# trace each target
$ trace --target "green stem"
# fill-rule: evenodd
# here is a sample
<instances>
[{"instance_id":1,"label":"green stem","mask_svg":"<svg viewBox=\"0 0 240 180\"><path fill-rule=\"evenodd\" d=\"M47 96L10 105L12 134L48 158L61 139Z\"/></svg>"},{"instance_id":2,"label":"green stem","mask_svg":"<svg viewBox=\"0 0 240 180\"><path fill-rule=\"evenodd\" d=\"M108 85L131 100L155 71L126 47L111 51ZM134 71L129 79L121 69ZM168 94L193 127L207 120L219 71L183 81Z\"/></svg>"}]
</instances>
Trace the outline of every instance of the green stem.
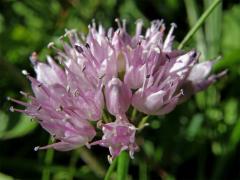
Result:
<instances>
[{"instance_id":1,"label":"green stem","mask_svg":"<svg viewBox=\"0 0 240 180\"><path fill-rule=\"evenodd\" d=\"M220 53L221 39L222 21L222 3L220 3L220 5L216 8L215 9L208 18L205 23L205 33L207 45L207 50L208 48L207 54L207 58L209 59L214 58ZM210 5L212 1L210 0L204 0L204 5L205 9ZM216 32L217 29L217 34Z\"/></svg>"},{"instance_id":2,"label":"green stem","mask_svg":"<svg viewBox=\"0 0 240 180\"><path fill-rule=\"evenodd\" d=\"M139 129L137 130L142 130L146 125L146 121L148 120L149 116L144 116L146 117L143 117L137 127Z\"/></svg>"},{"instance_id":3,"label":"green stem","mask_svg":"<svg viewBox=\"0 0 240 180\"><path fill-rule=\"evenodd\" d=\"M187 10L188 23L190 27L190 28L194 27L194 26L198 20L198 9L195 0L184 0L185 4L186 12ZM204 29L200 28L199 29L194 36L194 38L196 42L197 48L202 54L202 59L205 59L206 57L206 44L204 36L203 30Z\"/></svg>"},{"instance_id":4,"label":"green stem","mask_svg":"<svg viewBox=\"0 0 240 180\"><path fill-rule=\"evenodd\" d=\"M131 115L131 120L134 121L136 117L137 111L137 109L133 107L133 109Z\"/></svg>"},{"instance_id":5,"label":"green stem","mask_svg":"<svg viewBox=\"0 0 240 180\"><path fill-rule=\"evenodd\" d=\"M76 172L76 167L75 167L78 160L79 155L78 155L77 151L74 151L72 154L70 161L69 170L69 175L70 173L69 178L69 180L75 179L74 178L74 176Z\"/></svg>"},{"instance_id":6,"label":"green stem","mask_svg":"<svg viewBox=\"0 0 240 180\"><path fill-rule=\"evenodd\" d=\"M53 149L49 149L46 151L46 155L44 161L45 166L44 166L42 174L42 180L49 180L50 178L50 168L49 168L52 162L54 154L54 150ZM51 143L52 139L51 141L51 137L50 136L49 143Z\"/></svg>"},{"instance_id":7,"label":"green stem","mask_svg":"<svg viewBox=\"0 0 240 180\"><path fill-rule=\"evenodd\" d=\"M103 177L105 173L105 169L103 167L99 162L99 160L97 160L89 150L84 147L78 149L78 152L81 158L90 168L98 177Z\"/></svg>"},{"instance_id":8,"label":"green stem","mask_svg":"<svg viewBox=\"0 0 240 180\"><path fill-rule=\"evenodd\" d=\"M126 180L127 178L128 173L129 159L129 155L126 153L128 152L122 151L118 158L117 174L117 180Z\"/></svg>"},{"instance_id":9,"label":"green stem","mask_svg":"<svg viewBox=\"0 0 240 180\"><path fill-rule=\"evenodd\" d=\"M106 124L107 123L111 122L111 119L110 121L106 113L106 112L103 112L102 116L103 114L103 120Z\"/></svg>"},{"instance_id":10,"label":"green stem","mask_svg":"<svg viewBox=\"0 0 240 180\"><path fill-rule=\"evenodd\" d=\"M209 7L201 16L194 26L191 29L179 45L178 48L178 49L182 49L182 48L188 40L192 39L191 38L201 26L209 15L210 15L217 5L220 4L221 0L215 0Z\"/></svg>"},{"instance_id":11,"label":"green stem","mask_svg":"<svg viewBox=\"0 0 240 180\"><path fill-rule=\"evenodd\" d=\"M147 180L147 165L145 161L141 161L143 162L140 162L139 167L139 180Z\"/></svg>"},{"instance_id":12,"label":"green stem","mask_svg":"<svg viewBox=\"0 0 240 180\"><path fill-rule=\"evenodd\" d=\"M110 180L112 174L116 166L117 162L117 158L115 158L112 163L108 169L108 170L105 176L104 180Z\"/></svg>"}]
</instances>

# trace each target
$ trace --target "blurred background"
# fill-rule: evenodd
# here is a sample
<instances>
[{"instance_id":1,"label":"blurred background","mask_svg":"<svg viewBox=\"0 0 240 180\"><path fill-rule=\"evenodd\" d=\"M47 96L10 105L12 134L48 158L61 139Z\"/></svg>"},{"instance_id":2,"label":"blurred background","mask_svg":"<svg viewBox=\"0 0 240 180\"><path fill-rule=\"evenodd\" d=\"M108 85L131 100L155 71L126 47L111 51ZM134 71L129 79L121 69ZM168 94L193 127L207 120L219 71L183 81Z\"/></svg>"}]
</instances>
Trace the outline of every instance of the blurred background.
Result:
<instances>
[{"instance_id":1,"label":"blurred background","mask_svg":"<svg viewBox=\"0 0 240 180\"><path fill-rule=\"evenodd\" d=\"M48 144L50 142L48 134L29 118L18 113L10 113L8 109L12 104L6 100L7 96L23 99L19 94L20 90L31 92L29 83L21 73L22 68L34 75L29 59L30 54L34 51L39 52L40 59L44 61L46 54L51 53L47 48L47 44L52 41L57 41L58 37L64 34L65 29L75 29L87 33L87 26L93 18L107 27L112 26L117 27L113 20L117 17L127 19L129 32L134 33L135 21L140 18L144 20L146 28L151 20L164 18L167 28L174 21L178 26L175 32L176 38L176 46L184 37L189 30L212 1L208 0L93 0L41 0L37 1L25 0L0 0L0 7L0 180L23 179L52 179L56 180L81 179L102 179L109 165L106 156L108 152L107 148L93 147L90 151L84 148L64 153L50 150L36 152L32 150L35 146ZM136 136L141 150L135 154L135 159L130 162L129 173L129 179L161 179L165 180L184 179L196 179L200 180L211 179L240 179L240 113L239 109L240 87L239 83L240 65L240 0L228 0L221 3L208 18L202 27L185 46L185 50L195 48L202 53L201 60L208 59L213 59L221 55L222 59L214 68L215 73L225 69L229 70L228 75L205 91L198 94L185 103L179 106L169 115L162 117L152 117L147 121L151 124Z\"/></svg>"}]
</instances>

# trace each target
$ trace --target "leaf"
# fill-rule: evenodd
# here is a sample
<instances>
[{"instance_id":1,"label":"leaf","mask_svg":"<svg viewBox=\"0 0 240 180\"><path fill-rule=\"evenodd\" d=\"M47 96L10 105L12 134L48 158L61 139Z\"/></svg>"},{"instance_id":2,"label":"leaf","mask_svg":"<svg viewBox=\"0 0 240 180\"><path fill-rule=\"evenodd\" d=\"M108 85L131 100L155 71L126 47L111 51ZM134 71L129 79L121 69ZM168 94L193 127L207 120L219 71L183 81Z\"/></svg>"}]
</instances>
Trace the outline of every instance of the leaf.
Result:
<instances>
[{"instance_id":1,"label":"leaf","mask_svg":"<svg viewBox=\"0 0 240 180\"><path fill-rule=\"evenodd\" d=\"M14 138L21 137L31 132L36 128L37 124L36 122L31 122L29 118L30 117L28 117L24 115L20 115L19 119L13 116L9 116L5 113L1 111L0 112L0 125L1 123L0 132L0 139L9 139ZM14 118L9 118L9 117L13 117ZM17 122L12 122L15 121Z\"/></svg>"},{"instance_id":2,"label":"leaf","mask_svg":"<svg viewBox=\"0 0 240 180\"><path fill-rule=\"evenodd\" d=\"M0 180L13 180L14 178L8 175L4 174L0 172Z\"/></svg>"},{"instance_id":3,"label":"leaf","mask_svg":"<svg viewBox=\"0 0 240 180\"><path fill-rule=\"evenodd\" d=\"M223 25L222 40L222 44L223 60L216 64L216 69L224 68L229 67L229 66L234 67L234 65L239 63L239 59L240 43L239 38L240 40L240 15L239 17L240 11L240 5L235 5L229 10L224 13L223 18Z\"/></svg>"},{"instance_id":4,"label":"leaf","mask_svg":"<svg viewBox=\"0 0 240 180\"><path fill-rule=\"evenodd\" d=\"M187 133L187 137L191 140L195 137L200 130L203 122L204 120L203 115L201 114L198 114L194 115L193 119L192 119L186 132Z\"/></svg>"}]
</instances>

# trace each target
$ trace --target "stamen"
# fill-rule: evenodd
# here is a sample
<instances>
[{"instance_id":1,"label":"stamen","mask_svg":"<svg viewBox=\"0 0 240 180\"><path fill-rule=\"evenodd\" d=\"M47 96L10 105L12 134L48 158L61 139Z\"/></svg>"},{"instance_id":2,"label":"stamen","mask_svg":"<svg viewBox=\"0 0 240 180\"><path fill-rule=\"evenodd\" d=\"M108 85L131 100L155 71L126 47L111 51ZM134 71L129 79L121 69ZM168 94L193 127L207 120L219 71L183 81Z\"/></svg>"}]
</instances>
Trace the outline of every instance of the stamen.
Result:
<instances>
[{"instance_id":1,"label":"stamen","mask_svg":"<svg viewBox=\"0 0 240 180\"><path fill-rule=\"evenodd\" d=\"M47 48L53 48L54 46L54 42L50 42L47 46Z\"/></svg>"},{"instance_id":2,"label":"stamen","mask_svg":"<svg viewBox=\"0 0 240 180\"><path fill-rule=\"evenodd\" d=\"M109 163L112 164L113 159L112 156L108 155L107 158Z\"/></svg>"},{"instance_id":3,"label":"stamen","mask_svg":"<svg viewBox=\"0 0 240 180\"><path fill-rule=\"evenodd\" d=\"M37 111L40 111L42 108L40 105L37 109Z\"/></svg>"},{"instance_id":4,"label":"stamen","mask_svg":"<svg viewBox=\"0 0 240 180\"><path fill-rule=\"evenodd\" d=\"M83 65L82 73L83 72L84 72L86 68L86 65Z\"/></svg>"},{"instance_id":5,"label":"stamen","mask_svg":"<svg viewBox=\"0 0 240 180\"><path fill-rule=\"evenodd\" d=\"M7 100L14 102L21 105L26 106L28 105L28 103L21 101L15 99L10 97L7 97Z\"/></svg>"},{"instance_id":6,"label":"stamen","mask_svg":"<svg viewBox=\"0 0 240 180\"><path fill-rule=\"evenodd\" d=\"M59 112L63 111L63 106L60 105L57 109L56 107L56 111Z\"/></svg>"},{"instance_id":7,"label":"stamen","mask_svg":"<svg viewBox=\"0 0 240 180\"><path fill-rule=\"evenodd\" d=\"M122 20L123 28L125 31L126 29L126 19L124 19Z\"/></svg>"},{"instance_id":8,"label":"stamen","mask_svg":"<svg viewBox=\"0 0 240 180\"><path fill-rule=\"evenodd\" d=\"M77 97L81 94L80 93L78 89L77 88L74 92L74 96Z\"/></svg>"},{"instance_id":9,"label":"stamen","mask_svg":"<svg viewBox=\"0 0 240 180\"><path fill-rule=\"evenodd\" d=\"M40 147L41 146L36 146L35 148L34 146L34 151L38 151Z\"/></svg>"},{"instance_id":10,"label":"stamen","mask_svg":"<svg viewBox=\"0 0 240 180\"><path fill-rule=\"evenodd\" d=\"M87 142L86 144L85 142L85 146L89 149L91 149L91 145Z\"/></svg>"},{"instance_id":11,"label":"stamen","mask_svg":"<svg viewBox=\"0 0 240 180\"><path fill-rule=\"evenodd\" d=\"M180 91L181 95L185 96L184 95L184 92L182 88Z\"/></svg>"},{"instance_id":12,"label":"stamen","mask_svg":"<svg viewBox=\"0 0 240 180\"><path fill-rule=\"evenodd\" d=\"M167 59L170 61L171 58L170 57L168 54L165 54Z\"/></svg>"},{"instance_id":13,"label":"stamen","mask_svg":"<svg viewBox=\"0 0 240 180\"><path fill-rule=\"evenodd\" d=\"M102 121L103 120L99 120L97 123L97 127L100 129L102 129L103 124Z\"/></svg>"},{"instance_id":14,"label":"stamen","mask_svg":"<svg viewBox=\"0 0 240 180\"><path fill-rule=\"evenodd\" d=\"M13 106L12 106L8 109L12 112L14 112L14 110L15 110Z\"/></svg>"},{"instance_id":15,"label":"stamen","mask_svg":"<svg viewBox=\"0 0 240 180\"><path fill-rule=\"evenodd\" d=\"M26 71L28 70L22 70L22 74L28 76L30 74Z\"/></svg>"},{"instance_id":16,"label":"stamen","mask_svg":"<svg viewBox=\"0 0 240 180\"><path fill-rule=\"evenodd\" d=\"M25 110L17 109L12 106L8 109L12 112L16 112L14 111L22 113L26 113L26 111Z\"/></svg>"},{"instance_id":17,"label":"stamen","mask_svg":"<svg viewBox=\"0 0 240 180\"><path fill-rule=\"evenodd\" d=\"M88 49L90 49L90 45L87 43L86 42L85 47Z\"/></svg>"},{"instance_id":18,"label":"stamen","mask_svg":"<svg viewBox=\"0 0 240 180\"><path fill-rule=\"evenodd\" d=\"M74 46L78 53L81 53L79 54L83 53L83 50L81 46L76 44L74 45L76 46Z\"/></svg>"},{"instance_id":19,"label":"stamen","mask_svg":"<svg viewBox=\"0 0 240 180\"><path fill-rule=\"evenodd\" d=\"M19 91L20 94L26 97L30 96L29 95L28 93L21 91Z\"/></svg>"},{"instance_id":20,"label":"stamen","mask_svg":"<svg viewBox=\"0 0 240 180\"><path fill-rule=\"evenodd\" d=\"M115 21L117 24L120 30L122 28L120 20L117 18L116 17Z\"/></svg>"},{"instance_id":21,"label":"stamen","mask_svg":"<svg viewBox=\"0 0 240 180\"><path fill-rule=\"evenodd\" d=\"M71 86L67 85L66 90L69 94L70 91L70 87Z\"/></svg>"}]
</instances>

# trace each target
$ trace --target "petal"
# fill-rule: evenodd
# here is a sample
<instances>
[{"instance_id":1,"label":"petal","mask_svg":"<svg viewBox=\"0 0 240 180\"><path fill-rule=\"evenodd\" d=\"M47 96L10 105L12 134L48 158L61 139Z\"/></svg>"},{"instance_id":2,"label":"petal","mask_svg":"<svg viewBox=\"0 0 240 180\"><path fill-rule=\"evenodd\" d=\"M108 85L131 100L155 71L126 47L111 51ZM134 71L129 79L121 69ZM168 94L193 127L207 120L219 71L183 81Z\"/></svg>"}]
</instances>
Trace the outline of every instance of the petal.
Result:
<instances>
[{"instance_id":1,"label":"petal","mask_svg":"<svg viewBox=\"0 0 240 180\"><path fill-rule=\"evenodd\" d=\"M189 52L183 55L182 55L176 59L176 61L173 66L170 70L170 74L172 72L176 72L180 70L181 70L189 65L196 59L197 55L196 51L194 50L193 50Z\"/></svg>"},{"instance_id":2,"label":"petal","mask_svg":"<svg viewBox=\"0 0 240 180\"><path fill-rule=\"evenodd\" d=\"M212 68L212 66L214 62L212 61L206 61L208 62L204 62L194 65L187 79L188 80L192 81L193 82L197 82L201 81L207 77L209 75Z\"/></svg>"},{"instance_id":3,"label":"petal","mask_svg":"<svg viewBox=\"0 0 240 180\"><path fill-rule=\"evenodd\" d=\"M114 115L124 114L128 109L131 102L131 95L132 97L131 91L127 86L127 85L123 83L117 78L112 78L108 83L105 88L105 92L106 104L109 112Z\"/></svg>"}]
</instances>

